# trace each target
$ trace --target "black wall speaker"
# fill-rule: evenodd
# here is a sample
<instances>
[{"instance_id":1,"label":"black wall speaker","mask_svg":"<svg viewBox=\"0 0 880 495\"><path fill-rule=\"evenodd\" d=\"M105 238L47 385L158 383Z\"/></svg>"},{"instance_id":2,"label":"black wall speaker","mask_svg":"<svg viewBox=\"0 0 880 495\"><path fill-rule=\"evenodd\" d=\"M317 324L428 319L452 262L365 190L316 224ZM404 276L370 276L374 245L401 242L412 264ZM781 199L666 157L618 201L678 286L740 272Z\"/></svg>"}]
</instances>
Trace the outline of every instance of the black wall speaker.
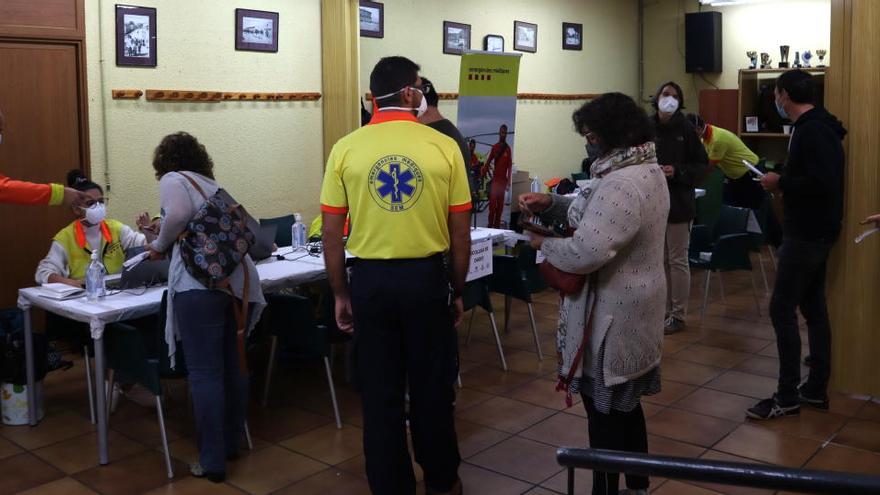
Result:
<instances>
[{"instance_id":1,"label":"black wall speaker","mask_svg":"<svg viewBox=\"0 0 880 495\"><path fill-rule=\"evenodd\" d=\"M699 12L697 13L686 13L685 18L685 61L687 73L698 73L702 72L715 73L722 71L722 17L721 12Z\"/></svg>"}]
</instances>

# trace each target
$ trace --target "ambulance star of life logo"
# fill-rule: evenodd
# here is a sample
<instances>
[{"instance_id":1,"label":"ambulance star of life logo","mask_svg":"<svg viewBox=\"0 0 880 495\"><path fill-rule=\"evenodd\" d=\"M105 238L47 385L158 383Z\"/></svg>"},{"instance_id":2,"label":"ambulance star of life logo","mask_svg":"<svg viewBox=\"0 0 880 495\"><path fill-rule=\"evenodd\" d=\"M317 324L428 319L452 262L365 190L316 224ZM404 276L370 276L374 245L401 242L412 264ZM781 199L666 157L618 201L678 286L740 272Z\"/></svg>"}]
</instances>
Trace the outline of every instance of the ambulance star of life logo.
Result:
<instances>
[{"instance_id":1,"label":"ambulance star of life logo","mask_svg":"<svg viewBox=\"0 0 880 495\"><path fill-rule=\"evenodd\" d=\"M423 175L417 164L406 156L390 155L382 158L373 165L368 178L368 186L372 198L380 207L392 212L404 211L415 205L421 195L423 187Z\"/></svg>"}]
</instances>

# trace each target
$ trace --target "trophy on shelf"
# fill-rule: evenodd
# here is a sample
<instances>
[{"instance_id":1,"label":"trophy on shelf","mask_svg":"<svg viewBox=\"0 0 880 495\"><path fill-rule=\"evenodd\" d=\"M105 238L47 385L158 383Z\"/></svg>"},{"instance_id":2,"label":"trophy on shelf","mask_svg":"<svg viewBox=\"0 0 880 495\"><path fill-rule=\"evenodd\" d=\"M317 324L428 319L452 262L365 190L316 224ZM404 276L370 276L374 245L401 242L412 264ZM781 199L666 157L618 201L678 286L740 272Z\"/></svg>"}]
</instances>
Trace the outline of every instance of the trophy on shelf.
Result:
<instances>
[{"instance_id":1,"label":"trophy on shelf","mask_svg":"<svg viewBox=\"0 0 880 495\"><path fill-rule=\"evenodd\" d=\"M819 63L816 67L826 67L824 63L824 58L827 54L827 50L825 49L818 49L817 48L816 53L819 58Z\"/></svg>"},{"instance_id":2,"label":"trophy on shelf","mask_svg":"<svg viewBox=\"0 0 880 495\"><path fill-rule=\"evenodd\" d=\"M800 54L800 52L796 51L795 54L795 58L792 67L795 68L801 68L803 67L801 63Z\"/></svg>"},{"instance_id":3,"label":"trophy on shelf","mask_svg":"<svg viewBox=\"0 0 880 495\"><path fill-rule=\"evenodd\" d=\"M757 67L757 52L755 51L747 51L746 54L749 57L750 61L749 69L756 69Z\"/></svg>"},{"instance_id":4,"label":"trophy on shelf","mask_svg":"<svg viewBox=\"0 0 880 495\"><path fill-rule=\"evenodd\" d=\"M763 69L767 69L772 68L772 60L767 52L763 52L760 54L761 60L761 64L760 68Z\"/></svg>"},{"instance_id":5,"label":"trophy on shelf","mask_svg":"<svg viewBox=\"0 0 880 495\"><path fill-rule=\"evenodd\" d=\"M780 45L780 61L778 64L778 68L789 68L789 64L788 59L790 47L789 45Z\"/></svg>"},{"instance_id":6,"label":"trophy on shelf","mask_svg":"<svg viewBox=\"0 0 880 495\"><path fill-rule=\"evenodd\" d=\"M810 61L812 58L812 54L809 50L805 50L802 56L803 64L804 69L805 68L810 68L811 66Z\"/></svg>"}]
</instances>

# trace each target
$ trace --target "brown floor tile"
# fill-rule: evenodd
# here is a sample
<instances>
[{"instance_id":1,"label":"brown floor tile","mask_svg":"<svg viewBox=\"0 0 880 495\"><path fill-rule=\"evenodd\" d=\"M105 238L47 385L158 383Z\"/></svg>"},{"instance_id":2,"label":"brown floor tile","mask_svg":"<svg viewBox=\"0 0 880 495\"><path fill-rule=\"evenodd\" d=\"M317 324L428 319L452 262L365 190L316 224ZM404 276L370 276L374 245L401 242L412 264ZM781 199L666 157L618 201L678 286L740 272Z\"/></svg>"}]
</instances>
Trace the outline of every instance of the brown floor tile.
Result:
<instances>
[{"instance_id":1,"label":"brown floor tile","mask_svg":"<svg viewBox=\"0 0 880 495\"><path fill-rule=\"evenodd\" d=\"M643 401L665 406L670 405L693 392L697 388L694 386L667 380L663 379L661 392L657 394L643 397ZM662 363L661 365L661 374L662 372Z\"/></svg>"},{"instance_id":2,"label":"brown floor tile","mask_svg":"<svg viewBox=\"0 0 880 495\"><path fill-rule=\"evenodd\" d=\"M699 386L704 384L720 375L724 370L721 368L713 367L673 358L665 358L661 364L661 372L664 378L681 383Z\"/></svg>"},{"instance_id":3,"label":"brown floor tile","mask_svg":"<svg viewBox=\"0 0 880 495\"><path fill-rule=\"evenodd\" d=\"M143 493L171 482L167 477L165 461L161 453L153 451L149 451L103 466L98 466L74 475L74 478L94 490L106 495L129 495L135 493ZM188 466L172 459L175 480L190 476Z\"/></svg>"},{"instance_id":4,"label":"brown floor tile","mask_svg":"<svg viewBox=\"0 0 880 495\"><path fill-rule=\"evenodd\" d=\"M714 367L731 368L744 361L751 356L749 354L741 352L698 344L694 344L676 354L674 358Z\"/></svg>"},{"instance_id":5,"label":"brown floor tile","mask_svg":"<svg viewBox=\"0 0 880 495\"><path fill-rule=\"evenodd\" d=\"M713 447L713 449L746 458L791 467L801 467L819 448L822 443L813 440L794 436L744 423L727 437Z\"/></svg>"},{"instance_id":6,"label":"brown floor tile","mask_svg":"<svg viewBox=\"0 0 880 495\"><path fill-rule=\"evenodd\" d=\"M522 493L529 489L532 485L479 467L468 463L463 463L459 469L459 477L461 478L463 487L466 493L471 493L483 495L498 495L517 494Z\"/></svg>"},{"instance_id":7,"label":"brown floor tile","mask_svg":"<svg viewBox=\"0 0 880 495\"><path fill-rule=\"evenodd\" d=\"M366 480L367 478L365 467L366 460L364 455L361 455L336 466L336 468L354 475ZM411 459L412 467L416 481L419 482L423 481L423 472L420 467L412 458L412 449L410 445L409 451Z\"/></svg>"},{"instance_id":8,"label":"brown floor tile","mask_svg":"<svg viewBox=\"0 0 880 495\"><path fill-rule=\"evenodd\" d=\"M652 491L651 493L662 495L723 495L718 492L687 483L670 480L661 485L658 489Z\"/></svg>"},{"instance_id":9,"label":"brown floor tile","mask_svg":"<svg viewBox=\"0 0 880 495\"><path fill-rule=\"evenodd\" d=\"M461 419L456 419L456 431L460 454L464 460L510 437L510 434L468 421Z\"/></svg>"},{"instance_id":10,"label":"brown floor tile","mask_svg":"<svg viewBox=\"0 0 880 495\"><path fill-rule=\"evenodd\" d=\"M729 371L704 385L708 388L735 394L747 396L757 399L764 399L770 397L776 392L777 384L777 380L770 378L737 371Z\"/></svg>"},{"instance_id":11,"label":"brown floor tile","mask_svg":"<svg viewBox=\"0 0 880 495\"><path fill-rule=\"evenodd\" d=\"M252 407L249 412L248 420L251 434L272 442L276 442L308 431L331 422L331 418L319 415L294 407L271 408Z\"/></svg>"},{"instance_id":12,"label":"brown floor tile","mask_svg":"<svg viewBox=\"0 0 880 495\"><path fill-rule=\"evenodd\" d=\"M494 397L494 395L478 391L466 386L463 388L456 388L456 400L455 407L457 413L465 409Z\"/></svg>"},{"instance_id":13,"label":"brown floor tile","mask_svg":"<svg viewBox=\"0 0 880 495\"><path fill-rule=\"evenodd\" d=\"M470 344L461 343L459 348L460 358L463 360L478 362L482 365L500 368L500 360L493 336L493 341L473 338ZM507 348L503 345L506 357L516 350ZM534 355L535 362L537 362L537 355Z\"/></svg>"},{"instance_id":14,"label":"brown floor tile","mask_svg":"<svg viewBox=\"0 0 880 495\"><path fill-rule=\"evenodd\" d=\"M196 440L192 437L183 437L169 443L169 447L170 455L175 459L188 465L198 461L199 459L199 454ZM160 451L160 447L157 446L154 450ZM243 453L248 451L242 450Z\"/></svg>"},{"instance_id":15,"label":"brown floor tile","mask_svg":"<svg viewBox=\"0 0 880 495\"><path fill-rule=\"evenodd\" d=\"M499 430L511 433L516 433L529 427L555 413L553 410L536 406L504 397L495 397L487 401L461 412L458 416L463 419Z\"/></svg>"},{"instance_id":16,"label":"brown floor tile","mask_svg":"<svg viewBox=\"0 0 880 495\"><path fill-rule=\"evenodd\" d=\"M713 490L729 495L773 495L774 490L765 490L754 488L699 482L693 481L689 483L708 489ZM710 450L701 456L701 459L714 460L719 461L755 464L760 463L755 460L744 458L721 452Z\"/></svg>"},{"instance_id":17,"label":"brown floor tile","mask_svg":"<svg viewBox=\"0 0 880 495\"><path fill-rule=\"evenodd\" d=\"M856 417L869 420L876 421L880 422L880 402L871 401L867 401L864 406L860 409L856 415ZM880 400L879 398L874 400Z\"/></svg>"},{"instance_id":18,"label":"brown floor tile","mask_svg":"<svg viewBox=\"0 0 880 495\"><path fill-rule=\"evenodd\" d=\"M836 414L808 407L802 406L799 415L777 418L770 421L748 421L751 425L785 433L796 436L804 437L823 442L832 438L844 424L848 418Z\"/></svg>"},{"instance_id":19,"label":"brown floor tile","mask_svg":"<svg viewBox=\"0 0 880 495\"><path fill-rule=\"evenodd\" d=\"M0 434L24 448L30 450L35 449L49 445L94 431L94 427L87 418L70 411L46 416L37 426L31 427L26 425L10 427L6 426L0 429Z\"/></svg>"},{"instance_id":20,"label":"brown floor tile","mask_svg":"<svg viewBox=\"0 0 880 495\"><path fill-rule=\"evenodd\" d=\"M329 465L335 465L357 456L363 453L363 430L350 425L344 425L342 429L337 429L335 424L329 424L279 443L283 447L305 455Z\"/></svg>"},{"instance_id":21,"label":"brown floor tile","mask_svg":"<svg viewBox=\"0 0 880 495\"><path fill-rule=\"evenodd\" d=\"M276 446L272 446L249 454L227 466L228 482L236 487L253 494L267 494L324 470L327 466L304 456Z\"/></svg>"},{"instance_id":22,"label":"brown floor tile","mask_svg":"<svg viewBox=\"0 0 880 495\"><path fill-rule=\"evenodd\" d=\"M563 492L558 492L545 489L546 488L537 487L525 492L525 495L557 495ZM575 486L580 486L579 484Z\"/></svg>"},{"instance_id":23,"label":"brown floor tile","mask_svg":"<svg viewBox=\"0 0 880 495\"><path fill-rule=\"evenodd\" d=\"M217 495L246 495L242 491L226 483L218 484L213 483L207 480L193 477L187 477L149 491L144 495L200 495L204 494Z\"/></svg>"},{"instance_id":24,"label":"brown floor tile","mask_svg":"<svg viewBox=\"0 0 880 495\"><path fill-rule=\"evenodd\" d=\"M546 380L534 380L500 395L547 408L551 408L559 410L569 409L565 401L565 393L556 390L556 386L553 382ZM581 408L581 398L579 394L572 397L573 403L572 408Z\"/></svg>"},{"instance_id":25,"label":"brown floor tile","mask_svg":"<svg viewBox=\"0 0 880 495\"><path fill-rule=\"evenodd\" d=\"M865 405L867 401L867 398L861 397L857 397L842 393L833 391L829 391L830 406L829 411L833 413L849 417L856 415Z\"/></svg>"},{"instance_id":26,"label":"brown floor tile","mask_svg":"<svg viewBox=\"0 0 880 495\"><path fill-rule=\"evenodd\" d=\"M673 356L684 349L692 345L692 343L675 339L671 337L665 337L663 343L663 357Z\"/></svg>"},{"instance_id":27,"label":"brown floor tile","mask_svg":"<svg viewBox=\"0 0 880 495\"><path fill-rule=\"evenodd\" d=\"M338 469L330 468L278 491L272 495L371 495L368 483L364 479Z\"/></svg>"},{"instance_id":28,"label":"brown floor tile","mask_svg":"<svg viewBox=\"0 0 880 495\"><path fill-rule=\"evenodd\" d=\"M89 468L96 467L99 463L98 456L97 433L91 433L60 442L31 452L67 474L74 474ZM111 462L145 451L148 447L111 430L109 434L109 450Z\"/></svg>"},{"instance_id":29,"label":"brown floor tile","mask_svg":"<svg viewBox=\"0 0 880 495\"><path fill-rule=\"evenodd\" d=\"M677 457L696 458L700 456L706 449L702 447L688 443L686 443L655 435L648 435L648 449L650 454Z\"/></svg>"},{"instance_id":30,"label":"brown floor tile","mask_svg":"<svg viewBox=\"0 0 880 495\"><path fill-rule=\"evenodd\" d=\"M523 350L505 349L505 355L509 370L534 376L537 375L547 375L555 372L557 367L556 360L551 358L553 349L545 349L541 348L544 353L544 360L538 360L536 352L532 349L527 351ZM486 365L490 366L494 364L500 367L496 354L496 360L487 362Z\"/></svg>"},{"instance_id":31,"label":"brown floor tile","mask_svg":"<svg viewBox=\"0 0 880 495\"><path fill-rule=\"evenodd\" d=\"M519 436L558 447L573 447L582 448L586 447L588 442L587 423L583 418L569 414L558 413L520 433Z\"/></svg>"},{"instance_id":32,"label":"brown floor tile","mask_svg":"<svg viewBox=\"0 0 880 495\"><path fill-rule=\"evenodd\" d=\"M111 430L119 433L133 440L144 444L151 447L155 447L161 445L162 440L157 416L153 415L132 420L124 423L111 421L110 426ZM187 422L191 422L194 420L186 420L179 418L174 421L168 418L165 425L168 441L172 442L187 435L189 430L191 429L189 425L178 427L178 425Z\"/></svg>"},{"instance_id":33,"label":"brown floor tile","mask_svg":"<svg viewBox=\"0 0 880 495\"><path fill-rule=\"evenodd\" d=\"M0 461L0 493L11 494L41 485L63 477L63 473L29 453L22 453Z\"/></svg>"},{"instance_id":34,"label":"brown floor tile","mask_svg":"<svg viewBox=\"0 0 880 495\"><path fill-rule=\"evenodd\" d=\"M21 448L12 442L0 436L0 460L16 455L22 452Z\"/></svg>"},{"instance_id":35,"label":"brown floor tile","mask_svg":"<svg viewBox=\"0 0 880 495\"><path fill-rule=\"evenodd\" d=\"M748 353L755 353L767 347L767 345L773 343L770 340L721 332L710 332L699 342L704 345Z\"/></svg>"},{"instance_id":36,"label":"brown floor tile","mask_svg":"<svg viewBox=\"0 0 880 495\"><path fill-rule=\"evenodd\" d=\"M575 493L580 494L586 494L591 493L593 478L593 471L584 469L575 469ZM568 472L564 468L562 471L542 483L541 487L548 490L552 490L552 493L567 493L567 486ZM534 492L526 492L531 495Z\"/></svg>"},{"instance_id":37,"label":"brown floor tile","mask_svg":"<svg viewBox=\"0 0 880 495\"><path fill-rule=\"evenodd\" d=\"M484 365L462 374L462 381L464 386L478 390L483 392L497 395L506 392L536 378L532 375L529 375L512 371L505 372L499 368L493 367L489 367Z\"/></svg>"},{"instance_id":38,"label":"brown floor tile","mask_svg":"<svg viewBox=\"0 0 880 495\"><path fill-rule=\"evenodd\" d=\"M831 444L820 450L806 465L805 468L812 469L839 471L864 474L876 476L880 476L880 454Z\"/></svg>"},{"instance_id":39,"label":"brown floor tile","mask_svg":"<svg viewBox=\"0 0 880 495\"><path fill-rule=\"evenodd\" d=\"M556 462L556 448L530 440L517 437L513 437L471 458L469 462L476 465L514 478L532 483L539 483L563 469Z\"/></svg>"},{"instance_id":40,"label":"brown floor tile","mask_svg":"<svg viewBox=\"0 0 880 495\"><path fill-rule=\"evenodd\" d=\"M16 495L98 495L97 493L74 479L69 477L65 477L42 485L40 485L20 493Z\"/></svg>"},{"instance_id":41,"label":"brown floor tile","mask_svg":"<svg viewBox=\"0 0 880 495\"><path fill-rule=\"evenodd\" d=\"M735 370L759 375L769 377L775 379L778 377L779 366L779 362L777 358L758 355L754 355L734 367Z\"/></svg>"},{"instance_id":42,"label":"brown floor tile","mask_svg":"<svg viewBox=\"0 0 880 495\"><path fill-rule=\"evenodd\" d=\"M745 411L755 403L755 399L748 397L705 388L700 388L693 393L673 404L673 407L687 410L693 412L738 422L742 422L745 418Z\"/></svg>"},{"instance_id":43,"label":"brown floor tile","mask_svg":"<svg viewBox=\"0 0 880 495\"><path fill-rule=\"evenodd\" d=\"M648 432L655 435L706 447L713 445L735 428L737 424L731 421L675 409L669 408L652 417L647 423Z\"/></svg>"},{"instance_id":44,"label":"brown floor tile","mask_svg":"<svg viewBox=\"0 0 880 495\"><path fill-rule=\"evenodd\" d=\"M778 360L778 350L777 346L775 342L771 342L762 349L756 354L766 357L777 358Z\"/></svg>"},{"instance_id":45,"label":"brown floor tile","mask_svg":"<svg viewBox=\"0 0 880 495\"><path fill-rule=\"evenodd\" d=\"M833 439L833 443L855 448L872 451L880 453L880 423L872 421L857 419L851 419L837 434Z\"/></svg>"}]
</instances>

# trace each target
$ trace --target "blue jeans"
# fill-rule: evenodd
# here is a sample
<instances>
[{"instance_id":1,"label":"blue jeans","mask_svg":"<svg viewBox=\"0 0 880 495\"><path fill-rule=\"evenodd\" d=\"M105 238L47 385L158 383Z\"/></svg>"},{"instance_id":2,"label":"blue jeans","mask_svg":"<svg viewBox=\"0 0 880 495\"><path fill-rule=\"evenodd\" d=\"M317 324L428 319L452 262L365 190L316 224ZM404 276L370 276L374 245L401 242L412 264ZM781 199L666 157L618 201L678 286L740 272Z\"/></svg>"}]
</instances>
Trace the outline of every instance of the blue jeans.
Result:
<instances>
[{"instance_id":1,"label":"blue jeans","mask_svg":"<svg viewBox=\"0 0 880 495\"><path fill-rule=\"evenodd\" d=\"M827 258L834 241L814 242L785 238L777 253L777 277L770 304L770 315L776 334L780 368L777 398L787 404L797 402L800 382L801 343L796 312L798 308L806 321L808 333L810 354L812 362L807 383L810 396L825 396L830 375L831 347L831 330L825 295Z\"/></svg>"},{"instance_id":2,"label":"blue jeans","mask_svg":"<svg viewBox=\"0 0 880 495\"><path fill-rule=\"evenodd\" d=\"M211 290L192 290L175 294L174 309L180 331L191 391L195 417L199 450L199 462L204 470L210 472L225 472L226 457L238 454L246 414L247 378L239 368L236 335L236 324L231 296L223 292Z\"/></svg>"}]
</instances>

